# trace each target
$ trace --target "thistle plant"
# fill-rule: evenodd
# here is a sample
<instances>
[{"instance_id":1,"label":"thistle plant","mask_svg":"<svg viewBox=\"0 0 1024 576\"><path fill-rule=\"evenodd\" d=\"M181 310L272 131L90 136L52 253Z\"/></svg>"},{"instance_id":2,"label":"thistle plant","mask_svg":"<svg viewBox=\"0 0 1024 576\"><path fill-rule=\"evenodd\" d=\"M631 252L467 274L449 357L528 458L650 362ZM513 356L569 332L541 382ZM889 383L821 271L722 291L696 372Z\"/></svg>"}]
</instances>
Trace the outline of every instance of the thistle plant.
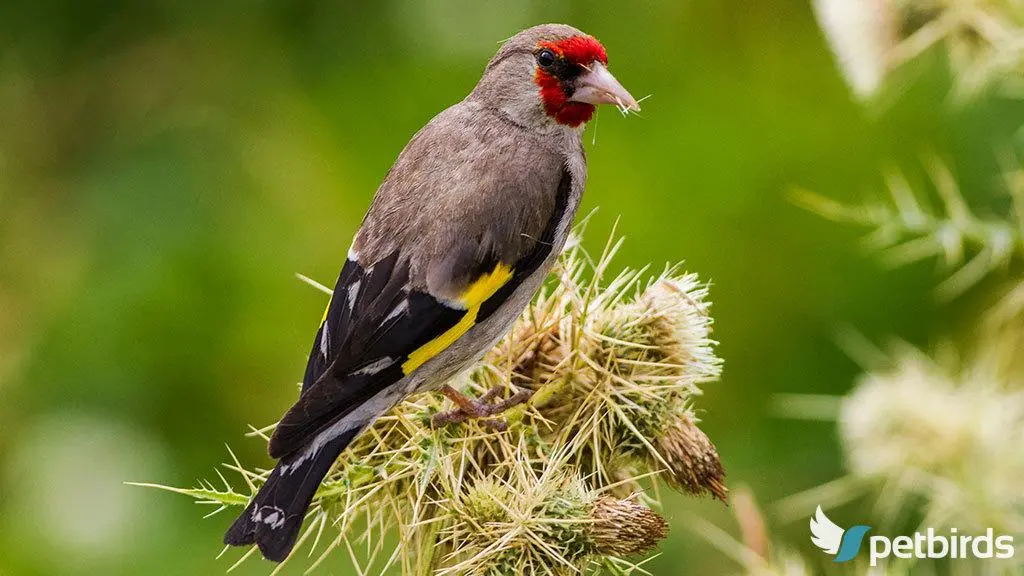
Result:
<instances>
[{"instance_id":1,"label":"thistle plant","mask_svg":"<svg viewBox=\"0 0 1024 576\"><path fill-rule=\"evenodd\" d=\"M993 85L1005 92L1020 96L1024 87L1024 4L1016 0L815 0L814 5L821 26L847 80L857 97L869 98L877 94L889 76L933 49L942 50L955 77L955 96L960 99L968 98Z\"/></svg>"},{"instance_id":2,"label":"thistle plant","mask_svg":"<svg viewBox=\"0 0 1024 576\"><path fill-rule=\"evenodd\" d=\"M791 194L797 204L833 221L872 228L872 233L863 240L867 248L881 253L883 261L892 268L933 257L939 257L943 265L953 272L937 288L938 295L945 300L961 294L995 271L1004 269L1014 259L1024 259L1024 165L1012 155L1004 163L1004 189L1000 195L1009 199L1010 208L1001 216L979 217L973 213L950 169L935 158L926 161L935 194L914 191L902 174L894 171L886 177L890 201L879 200L858 205L847 205L809 191L798 189ZM930 208L930 197L937 197L939 209Z\"/></svg>"},{"instance_id":3,"label":"thistle plant","mask_svg":"<svg viewBox=\"0 0 1024 576\"><path fill-rule=\"evenodd\" d=\"M915 529L955 527L964 531L992 529L1005 535L1024 532L1024 449L1024 280L1016 279L1017 285L994 299L996 303L978 319L973 341L947 346L930 355L902 342L886 353L853 341L854 356L867 360L865 371L849 394L832 400L849 475L788 498L777 504L781 517L790 519L805 518L817 505L834 506L869 493L876 496L874 523L894 529L909 518L920 519ZM990 275L1012 276L1024 254L1024 169L1016 159L1003 164L1008 209L1000 215L976 216L964 198L951 171L938 161L928 161L934 194L913 191L902 175L888 177L891 201L849 206L803 190L793 197L800 204L830 219L874 228L864 244L880 252L887 263L896 266L935 257L950 271L935 291L942 300L950 300L973 288ZM780 404L791 415L812 404L807 397L786 396ZM929 198L938 198L939 209L929 209ZM1019 558L1011 562L1015 570L1024 565ZM826 399L812 399L820 407ZM821 414L805 414L818 419Z\"/></svg>"},{"instance_id":4,"label":"thistle plant","mask_svg":"<svg viewBox=\"0 0 1024 576\"><path fill-rule=\"evenodd\" d=\"M968 342L945 345L930 355L902 342L885 353L857 338L845 338L847 347L864 365L864 372L847 395L840 397L786 395L776 404L790 416L836 420L849 475L787 498L776 505L780 518L805 521L817 506L833 507L868 494L874 495L872 526L879 528L950 529L1018 534L1024 532L1024 307L1024 279L1014 277L1024 256L1024 164L1011 154L1003 162L1003 210L990 210L983 217L971 208L950 168L936 159L925 160L932 185L926 190L914 190L903 175L894 171L887 177L888 199L851 206L802 189L792 194L795 203L834 221L872 228L864 243L892 267L937 257L948 273L935 292L946 302L977 286L984 278L999 274L1018 284L993 298L995 304L980 316ZM934 47L943 47L955 73L959 95L971 95L984 86L1021 87L1024 74L1024 4L1013 0L875 0L868 2L817 0L819 18L859 97L872 96L886 75ZM1020 573L1024 560L1019 555L985 573ZM925 560L910 560L894 565L898 570L937 570ZM975 573L963 562L951 568L949 573Z\"/></svg>"},{"instance_id":5,"label":"thistle plant","mask_svg":"<svg viewBox=\"0 0 1024 576\"><path fill-rule=\"evenodd\" d=\"M570 243L551 279L510 332L479 364L452 384L477 397L496 387L531 390L530 401L503 414L509 427L501 430L470 419L434 429L430 419L446 408L440 395L428 393L411 397L372 425L343 453L317 493L298 544L286 563L303 554L313 557L309 572L333 554L348 554L359 572L489 576L521 574L632 573L643 563L629 557L651 551L667 534L667 523L655 510L651 489L661 482L693 494L725 498L724 471L714 445L699 428L693 405L702 384L718 380L722 363L714 354L706 284L673 266L645 281L646 270L626 270L608 280L607 269L622 240L610 240L596 262L575 242ZM245 505L269 471L243 466L235 459L227 467L243 478L240 490L222 477L223 490L205 482L192 490L150 485L184 494L219 510ZM265 441L273 426L251 432ZM389 536L397 536L399 545L388 548ZM253 555L253 547L237 563Z\"/></svg>"},{"instance_id":6,"label":"thistle plant","mask_svg":"<svg viewBox=\"0 0 1024 576\"><path fill-rule=\"evenodd\" d=\"M985 337L972 352L961 354L949 345L930 355L905 343L894 344L890 353L875 351L876 363L865 371L849 394L836 400L835 414L848 475L781 500L775 507L783 520L805 520L815 506L833 507L868 495L873 501L871 524L881 530L902 532L957 529L964 534L981 533L990 528L997 534L1024 534L1024 449L1024 364L1024 340L1019 323L1008 333L994 332ZM1018 555L993 567L995 573L1018 573L1024 566L1024 560ZM910 560L889 567L918 572L928 560ZM799 397L789 397L786 401L798 403Z\"/></svg>"},{"instance_id":7,"label":"thistle plant","mask_svg":"<svg viewBox=\"0 0 1024 576\"><path fill-rule=\"evenodd\" d=\"M843 399L839 416L839 429L851 474L885 488L880 510L887 519L902 513L906 502L923 501L924 526L956 526L962 529L983 530L988 527L1009 534L1024 532L1024 491L1021 487L1024 465L1024 374L1008 370L1006 362L1024 351L1002 339L994 339L979 356L962 360L948 353L938 361L905 344L898 349L888 366L866 373L851 394Z\"/></svg>"}]
</instances>

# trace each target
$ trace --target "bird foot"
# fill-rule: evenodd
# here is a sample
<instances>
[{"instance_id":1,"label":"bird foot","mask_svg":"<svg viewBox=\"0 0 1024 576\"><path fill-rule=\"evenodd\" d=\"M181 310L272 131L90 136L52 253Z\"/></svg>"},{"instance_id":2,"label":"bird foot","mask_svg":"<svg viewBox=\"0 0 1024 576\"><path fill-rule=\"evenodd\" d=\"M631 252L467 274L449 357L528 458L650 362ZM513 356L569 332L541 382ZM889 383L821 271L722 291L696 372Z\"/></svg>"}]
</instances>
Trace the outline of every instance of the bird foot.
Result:
<instances>
[{"instance_id":1,"label":"bird foot","mask_svg":"<svg viewBox=\"0 0 1024 576\"><path fill-rule=\"evenodd\" d=\"M445 385L439 390L457 406L453 409L438 413L432 417L431 424L433 428L439 428L450 424L463 422L469 419L479 419L482 425L494 431L504 431L509 427L504 419L491 417L498 415L515 406L525 403L532 395L532 390L520 390L507 399L497 400L504 387L493 387L478 399L470 398L448 385Z\"/></svg>"}]
</instances>

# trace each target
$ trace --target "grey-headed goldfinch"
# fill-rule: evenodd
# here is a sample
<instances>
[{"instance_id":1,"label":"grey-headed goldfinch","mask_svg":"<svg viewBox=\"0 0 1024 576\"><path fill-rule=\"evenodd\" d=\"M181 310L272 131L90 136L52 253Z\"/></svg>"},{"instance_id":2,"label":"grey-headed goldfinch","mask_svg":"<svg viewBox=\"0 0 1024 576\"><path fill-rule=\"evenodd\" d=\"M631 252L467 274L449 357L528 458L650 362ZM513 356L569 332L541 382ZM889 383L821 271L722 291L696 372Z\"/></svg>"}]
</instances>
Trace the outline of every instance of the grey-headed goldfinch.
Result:
<instances>
[{"instance_id":1,"label":"grey-headed goldfinch","mask_svg":"<svg viewBox=\"0 0 1024 576\"><path fill-rule=\"evenodd\" d=\"M266 482L225 535L227 545L258 545L265 558L281 562L291 552L315 491L339 454L371 423L411 393L440 387L469 416L489 416L495 411L459 395L444 383L476 361L508 331L544 280L564 244L585 186L586 164L580 131L599 103L637 109L636 102L608 71L606 51L597 40L570 26L551 24L526 29L505 42L488 64L478 84L465 99L437 115L410 140L383 181L357 233L312 346L299 399L279 422L268 447L271 456L279 460Z\"/></svg>"}]
</instances>

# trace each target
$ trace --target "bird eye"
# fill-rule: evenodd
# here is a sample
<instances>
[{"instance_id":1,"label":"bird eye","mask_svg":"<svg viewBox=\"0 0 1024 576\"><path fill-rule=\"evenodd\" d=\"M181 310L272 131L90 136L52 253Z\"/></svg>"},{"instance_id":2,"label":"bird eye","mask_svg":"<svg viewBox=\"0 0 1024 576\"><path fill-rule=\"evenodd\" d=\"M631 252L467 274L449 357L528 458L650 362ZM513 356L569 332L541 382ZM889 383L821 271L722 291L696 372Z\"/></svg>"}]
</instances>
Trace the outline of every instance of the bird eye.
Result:
<instances>
[{"instance_id":1,"label":"bird eye","mask_svg":"<svg viewBox=\"0 0 1024 576\"><path fill-rule=\"evenodd\" d=\"M555 61L555 56L551 51L547 49L543 49L538 53L536 57L538 65L543 68L547 68L553 65Z\"/></svg>"}]
</instances>

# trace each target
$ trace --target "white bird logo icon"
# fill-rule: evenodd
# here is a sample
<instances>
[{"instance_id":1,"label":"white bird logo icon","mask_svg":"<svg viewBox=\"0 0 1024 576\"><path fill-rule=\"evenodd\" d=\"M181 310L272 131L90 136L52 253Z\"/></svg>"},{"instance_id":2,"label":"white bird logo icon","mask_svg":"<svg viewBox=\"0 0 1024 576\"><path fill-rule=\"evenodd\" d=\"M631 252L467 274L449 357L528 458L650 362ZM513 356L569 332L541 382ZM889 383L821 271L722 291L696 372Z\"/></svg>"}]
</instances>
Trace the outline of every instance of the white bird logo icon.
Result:
<instances>
[{"instance_id":1,"label":"white bird logo icon","mask_svg":"<svg viewBox=\"0 0 1024 576\"><path fill-rule=\"evenodd\" d=\"M844 532L844 529L832 522L823 512L819 504L816 510L815 516L810 519L809 525L812 536L811 540L813 544L825 552L831 555L835 555L839 550Z\"/></svg>"}]
</instances>

